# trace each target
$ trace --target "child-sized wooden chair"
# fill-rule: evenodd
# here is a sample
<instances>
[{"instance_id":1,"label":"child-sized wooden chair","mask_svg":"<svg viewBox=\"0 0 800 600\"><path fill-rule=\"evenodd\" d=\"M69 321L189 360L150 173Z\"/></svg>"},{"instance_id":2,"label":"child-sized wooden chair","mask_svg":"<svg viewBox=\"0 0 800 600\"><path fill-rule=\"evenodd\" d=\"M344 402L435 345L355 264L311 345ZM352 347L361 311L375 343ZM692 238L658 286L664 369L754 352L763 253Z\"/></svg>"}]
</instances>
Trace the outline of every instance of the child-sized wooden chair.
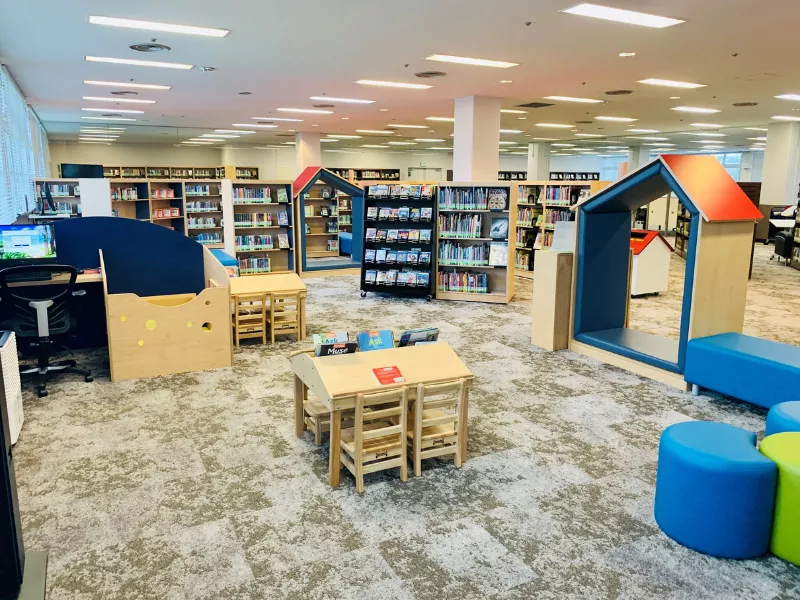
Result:
<instances>
[{"instance_id":1,"label":"child-sized wooden chair","mask_svg":"<svg viewBox=\"0 0 800 600\"><path fill-rule=\"evenodd\" d=\"M269 326L271 334L271 340L274 345L276 336L285 334L296 335L299 342L300 338L300 292L271 292L271 298L270 309L267 315L267 322Z\"/></svg>"},{"instance_id":2,"label":"child-sized wooden chair","mask_svg":"<svg viewBox=\"0 0 800 600\"><path fill-rule=\"evenodd\" d=\"M355 477L357 493L364 493L364 474L399 467L401 481L407 481L407 429L408 389L404 387L396 390L371 394L357 394L353 427L341 431L341 461Z\"/></svg>"},{"instance_id":3,"label":"child-sized wooden chair","mask_svg":"<svg viewBox=\"0 0 800 600\"><path fill-rule=\"evenodd\" d=\"M233 295L233 315L232 322L235 345L239 348L241 339L254 338L261 338L262 344L266 344L266 331L269 293L253 293L251 294L241 294Z\"/></svg>"},{"instance_id":4,"label":"child-sized wooden chair","mask_svg":"<svg viewBox=\"0 0 800 600\"><path fill-rule=\"evenodd\" d=\"M460 423L466 391L466 382L463 378L438 384L426 385L418 385L412 414L408 416L409 424L407 433L412 452L415 476L421 476L421 463L422 459L453 454L456 467L461 468L464 458L461 452ZM444 409L452 411L446 413Z\"/></svg>"}]
</instances>

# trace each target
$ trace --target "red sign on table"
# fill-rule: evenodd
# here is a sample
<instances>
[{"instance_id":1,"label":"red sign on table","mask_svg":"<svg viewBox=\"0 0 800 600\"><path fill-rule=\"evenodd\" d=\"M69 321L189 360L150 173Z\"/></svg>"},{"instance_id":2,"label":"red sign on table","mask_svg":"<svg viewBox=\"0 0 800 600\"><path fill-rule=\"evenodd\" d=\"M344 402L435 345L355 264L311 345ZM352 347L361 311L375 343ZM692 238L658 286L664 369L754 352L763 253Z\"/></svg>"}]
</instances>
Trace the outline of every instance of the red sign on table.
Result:
<instances>
[{"instance_id":1,"label":"red sign on table","mask_svg":"<svg viewBox=\"0 0 800 600\"><path fill-rule=\"evenodd\" d=\"M396 366L389 366L391 367L374 368L373 371L378 381L382 385L386 385L398 383L403 383L405 379Z\"/></svg>"}]
</instances>

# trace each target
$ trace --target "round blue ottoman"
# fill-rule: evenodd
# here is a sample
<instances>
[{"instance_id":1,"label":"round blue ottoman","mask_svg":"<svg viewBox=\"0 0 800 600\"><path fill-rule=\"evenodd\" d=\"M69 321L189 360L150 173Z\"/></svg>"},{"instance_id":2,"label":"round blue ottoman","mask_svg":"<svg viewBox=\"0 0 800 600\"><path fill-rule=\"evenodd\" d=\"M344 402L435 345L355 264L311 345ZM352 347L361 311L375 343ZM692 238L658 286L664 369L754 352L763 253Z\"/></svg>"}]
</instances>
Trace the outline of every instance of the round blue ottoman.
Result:
<instances>
[{"instance_id":1,"label":"round blue ottoman","mask_svg":"<svg viewBox=\"0 0 800 600\"><path fill-rule=\"evenodd\" d=\"M766 423L765 437L773 434L789 432L800 432L800 401L793 401L789 402L785 402L774 405L769 411Z\"/></svg>"},{"instance_id":2,"label":"round blue ottoman","mask_svg":"<svg viewBox=\"0 0 800 600\"><path fill-rule=\"evenodd\" d=\"M655 519L661 529L670 537L681 544L699 552L719 557L741 559L759 557L769 550L777 471L775 463L762 455L756 448L756 434L734 426L713 422L695 421L672 425L663 432L660 440L655 499Z\"/></svg>"}]
</instances>

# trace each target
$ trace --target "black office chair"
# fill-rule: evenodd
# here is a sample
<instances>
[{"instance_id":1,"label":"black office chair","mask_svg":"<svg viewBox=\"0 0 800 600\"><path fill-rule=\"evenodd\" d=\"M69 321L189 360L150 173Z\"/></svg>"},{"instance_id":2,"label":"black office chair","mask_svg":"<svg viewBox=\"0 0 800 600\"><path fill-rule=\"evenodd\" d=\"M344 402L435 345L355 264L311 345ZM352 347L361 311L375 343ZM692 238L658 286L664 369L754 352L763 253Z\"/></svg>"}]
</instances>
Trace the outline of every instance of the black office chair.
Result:
<instances>
[{"instance_id":1,"label":"black office chair","mask_svg":"<svg viewBox=\"0 0 800 600\"><path fill-rule=\"evenodd\" d=\"M37 366L20 366L20 375L38 374L38 397L47 396L46 384L49 374L68 373L83 375L86 382L94 381L90 371L77 368L75 360L67 360L51 363L50 358L53 352L53 336L67 333L71 325L71 305L75 297L84 296L86 290L74 290L78 271L71 266L49 264L16 266L0 270L0 300L6 318L10 318L10 326L16 334L20 347L27 343L37 357Z\"/></svg>"}]
</instances>

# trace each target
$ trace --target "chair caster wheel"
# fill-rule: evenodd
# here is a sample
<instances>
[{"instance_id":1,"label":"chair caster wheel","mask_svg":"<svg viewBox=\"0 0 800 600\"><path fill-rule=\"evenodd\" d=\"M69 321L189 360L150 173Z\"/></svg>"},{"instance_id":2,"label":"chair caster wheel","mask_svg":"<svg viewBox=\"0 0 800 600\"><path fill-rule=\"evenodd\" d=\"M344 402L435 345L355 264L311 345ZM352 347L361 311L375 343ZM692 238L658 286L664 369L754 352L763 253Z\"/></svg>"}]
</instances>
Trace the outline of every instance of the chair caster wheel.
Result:
<instances>
[{"instance_id":1,"label":"chair caster wheel","mask_svg":"<svg viewBox=\"0 0 800 600\"><path fill-rule=\"evenodd\" d=\"M37 394L39 398L45 397L49 394L48 393L47 389L41 388L40 387L37 391Z\"/></svg>"},{"instance_id":2,"label":"chair caster wheel","mask_svg":"<svg viewBox=\"0 0 800 600\"><path fill-rule=\"evenodd\" d=\"M84 381L88 383L93 382L94 379L93 376L86 376Z\"/></svg>"},{"instance_id":3,"label":"chair caster wheel","mask_svg":"<svg viewBox=\"0 0 800 600\"><path fill-rule=\"evenodd\" d=\"M362 291L361 293L361 297L364 298L366 297L367 293L367 292Z\"/></svg>"},{"instance_id":4,"label":"chair caster wheel","mask_svg":"<svg viewBox=\"0 0 800 600\"><path fill-rule=\"evenodd\" d=\"M426 301L430 302L432 301L432 297L433 296L429 295L426 297Z\"/></svg>"}]
</instances>

